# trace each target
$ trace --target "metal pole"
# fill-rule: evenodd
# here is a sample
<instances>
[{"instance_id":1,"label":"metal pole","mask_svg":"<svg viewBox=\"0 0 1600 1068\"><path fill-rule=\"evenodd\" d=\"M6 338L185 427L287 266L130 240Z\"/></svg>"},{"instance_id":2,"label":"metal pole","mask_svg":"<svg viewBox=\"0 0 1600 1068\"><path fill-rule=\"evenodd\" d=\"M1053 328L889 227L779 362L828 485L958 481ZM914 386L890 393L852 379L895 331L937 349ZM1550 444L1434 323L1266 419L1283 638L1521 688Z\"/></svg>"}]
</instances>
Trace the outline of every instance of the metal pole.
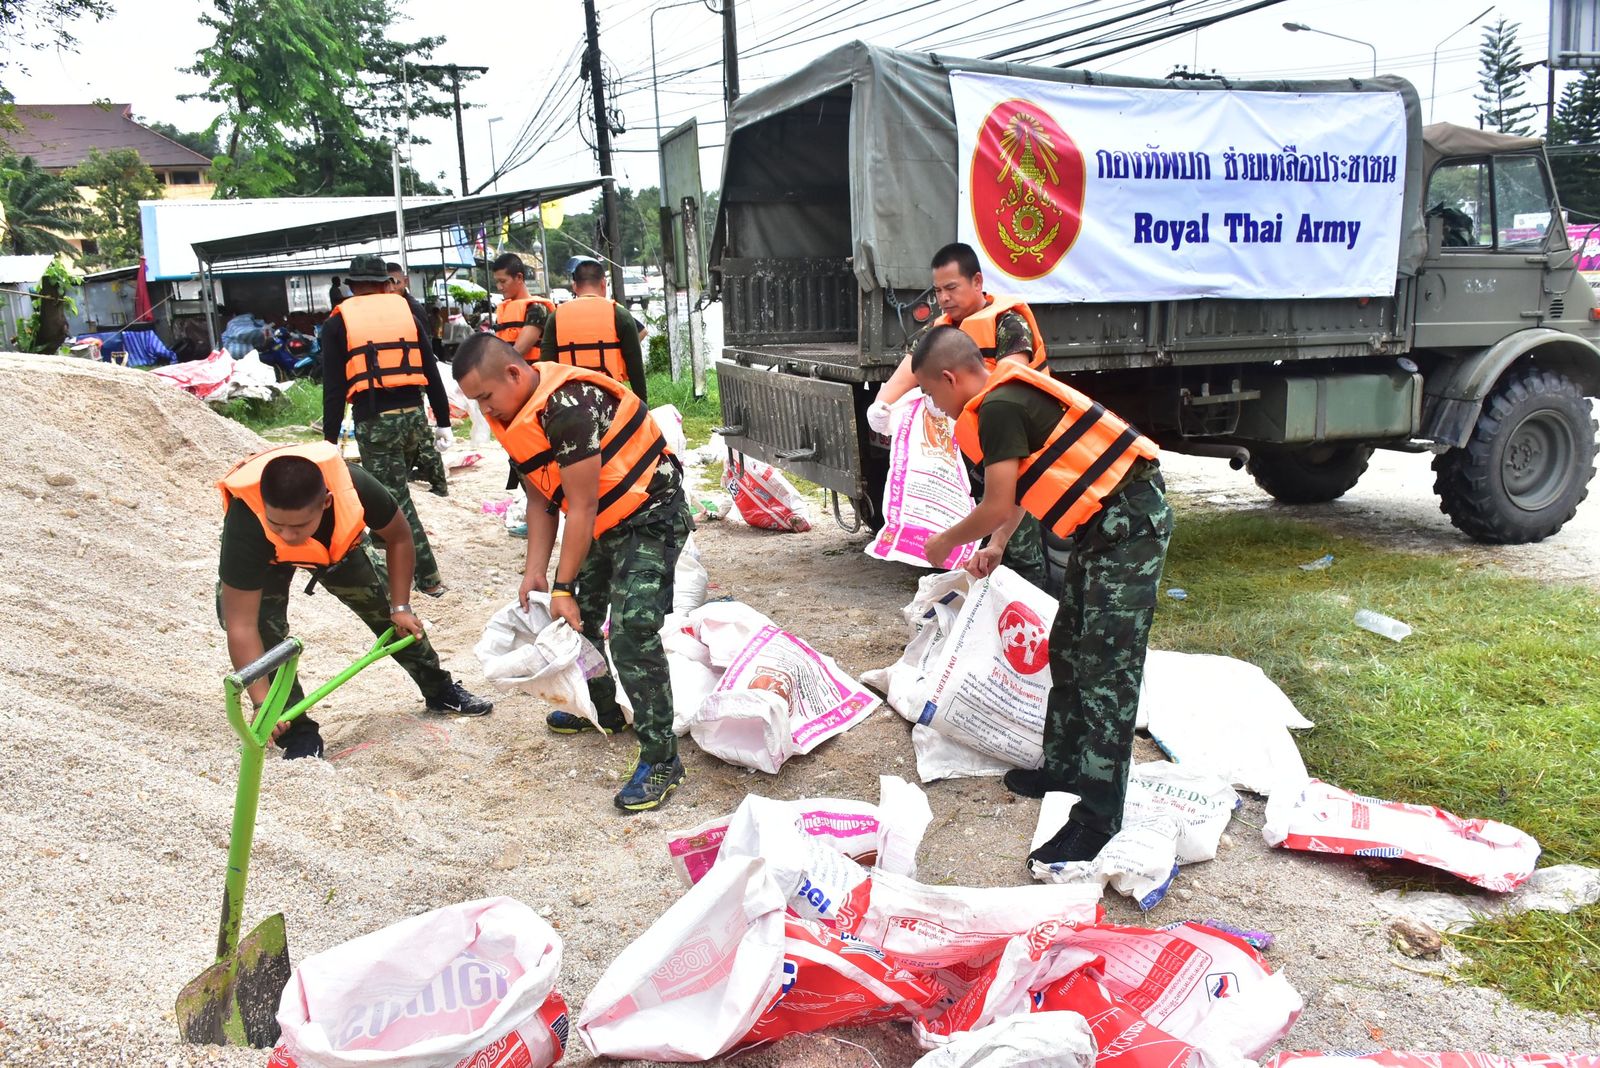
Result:
<instances>
[{"instance_id":1,"label":"metal pole","mask_svg":"<svg viewBox=\"0 0 1600 1068\"><path fill-rule=\"evenodd\" d=\"M701 311L699 306L701 294L700 271L701 267L698 231L698 212L695 197L684 197L682 201L689 293L690 348L694 399L702 399L706 393L706 356Z\"/></svg>"},{"instance_id":2,"label":"metal pole","mask_svg":"<svg viewBox=\"0 0 1600 1068\"><path fill-rule=\"evenodd\" d=\"M724 39L725 93L726 110L730 111L740 94L739 83L735 7L734 0L723 0L722 8Z\"/></svg>"},{"instance_id":3,"label":"metal pole","mask_svg":"<svg viewBox=\"0 0 1600 1068\"><path fill-rule=\"evenodd\" d=\"M453 64L448 67L450 74L457 139L460 175L460 196L467 196L468 182L460 90L460 68Z\"/></svg>"},{"instance_id":4,"label":"metal pole","mask_svg":"<svg viewBox=\"0 0 1600 1068\"><path fill-rule=\"evenodd\" d=\"M409 278L409 269L407 257L405 223L399 159L398 141L392 148L392 164L398 249L398 258L403 272Z\"/></svg>"},{"instance_id":5,"label":"metal pole","mask_svg":"<svg viewBox=\"0 0 1600 1068\"><path fill-rule=\"evenodd\" d=\"M503 121L503 116L496 116L488 119L488 125L489 147L491 155L491 171L494 191L498 193L498 169L493 138L493 125L497 122Z\"/></svg>"},{"instance_id":6,"label":"metal pole","mask_svg":"<svg viewBox=\"0 0 1600 1068\"><path fill-rule=\"evenodd\" d=\"M207 326L210 352L216 352L218 345L216 327L214 319L214 306L211 281L209 275L209 263L205 260L200 260L201 296Z\"/></svg>"},{"instance_id":7,"label":"metal pole","mask_svg":"<svg viewBox=\"0 0 1600 1068\"><path fill-rule=\"evenodd\" d=\"M604 228L604 253L611 263L612 299L622 302L626 299L620 255L620 224L616 185L612 172L610 123L605 101L605 93L595 0L584 0L588 46L586 59L594 102L598 163L603 181Z\"/></svg>"},{"instance_id":8,"label":"metal pole","mask_svg":"<svg viewBox=\"0 0 1600 1068\"><path fill-rule=\"evenodd\" d=\"M651 67L655 136L658 153L658 226L663 244L663 299L669 348L672 355L672 375L675 381L681 370L684 325L678 317L678 301L680 290L676 275L677 263L672 238L671 211L668 200L667 181L664 157L660 151L662 132L657 71L657 57L654 33L654 17L662 11L700 3L702 0L681 0L681 2L658 7L650 14Z\"/></svg>"},{"instance_id":9,"label":"metal pole","mask_svg":"<svg viewBox=\"0 0 1600 1068\"><path fill-rule=\"evenodd\" d=\"M1375 45L1362 40L1314 28L1302 23L1286 22L1282 24L1285 29L1294 32L1310 32L1362 45L1371 49L1373 55L1372 72L1373 77L1377 77L1378 69L1378 55Z\"/></svg>"},{"instance_id":10,"label":"metal pole","mask_svg":"<svg viewBox=\"0 0 1600 1068\"><path fill-rule=\"evenodd\" d=\"M1433 123L1435 105L1437 81L1437 62L1438 52L1449 39L1478 22L1493 10L1492 5L1474 18L1453 31L1438 43L1433 51L1432 60L1432 77L1430 85L1429 106L1429 123Z\"/></svg>"},{"instance_id":11,"label":"metal pole","mask_svg":"<svg viewBox=\"0 0 1600 1068\"><path fill-rule=\"evenodd\" d=\"M539 219L539 234L541 261L541 271L545 296L549 297L551 290L549 271L549 258L546 231L541 202L537 208Z\"/></svg>"}]
</instances>

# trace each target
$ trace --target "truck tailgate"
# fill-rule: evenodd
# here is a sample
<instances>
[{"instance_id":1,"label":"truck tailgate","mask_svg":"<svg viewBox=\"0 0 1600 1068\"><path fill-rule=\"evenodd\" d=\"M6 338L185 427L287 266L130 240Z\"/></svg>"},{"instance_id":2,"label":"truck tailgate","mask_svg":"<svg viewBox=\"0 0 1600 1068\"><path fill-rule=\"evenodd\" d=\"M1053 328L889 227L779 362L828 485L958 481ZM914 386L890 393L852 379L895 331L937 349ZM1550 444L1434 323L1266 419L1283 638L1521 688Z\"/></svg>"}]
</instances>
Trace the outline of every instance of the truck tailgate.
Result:
<instances>
[{"instance_id":1,"label":"truck tailgate","mask_svg":"<svg viewBox=\"0 0 1600 1068\"><path fill-rule=\"evenodd\" d=\"M861 449L854 388L848 383L832 382L719 362L717 372L724 426L723 437L729 448L777 466L849 498L860 496Z\"/></svg>"}]
</instances>

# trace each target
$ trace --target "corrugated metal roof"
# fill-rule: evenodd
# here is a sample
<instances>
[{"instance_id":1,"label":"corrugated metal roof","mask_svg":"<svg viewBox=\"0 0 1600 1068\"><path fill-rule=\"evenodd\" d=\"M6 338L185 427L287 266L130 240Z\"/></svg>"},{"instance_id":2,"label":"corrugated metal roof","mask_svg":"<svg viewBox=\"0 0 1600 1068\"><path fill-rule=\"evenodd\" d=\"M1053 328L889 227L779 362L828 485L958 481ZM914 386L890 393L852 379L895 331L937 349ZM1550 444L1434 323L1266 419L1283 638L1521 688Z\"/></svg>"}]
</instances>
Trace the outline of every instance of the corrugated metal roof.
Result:
<instances>
[{"instance_id":1,"label":"corrugated metal roof","mask_svg":"<svg viewBox=\"0 0 1600 1068\"><path fill-rule=\"evenodd\" d=\"M48 169L75 167L85 161L93 148L103 153L131 147L148 166L208 169L212 161L133 120L131 104L17 104L14 115L23 128L0 136L17 156L32 156L40 167Z\"/></svg>"}]
</instances>

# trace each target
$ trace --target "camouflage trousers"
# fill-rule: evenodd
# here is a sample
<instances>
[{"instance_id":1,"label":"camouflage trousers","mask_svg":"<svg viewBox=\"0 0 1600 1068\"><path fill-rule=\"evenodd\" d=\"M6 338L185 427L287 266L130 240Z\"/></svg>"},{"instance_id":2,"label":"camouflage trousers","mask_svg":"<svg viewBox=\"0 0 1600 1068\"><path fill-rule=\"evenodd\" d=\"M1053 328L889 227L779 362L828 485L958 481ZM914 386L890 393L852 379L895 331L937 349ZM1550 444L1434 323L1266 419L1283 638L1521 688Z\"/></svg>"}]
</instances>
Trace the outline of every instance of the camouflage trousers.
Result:
<instances>
[{"instance_id":1,"label":"camouflage trousers","mask_svg":"<svg viewBox=\"0 0 1600 1068\"><path fill-rule=\"evenodd\" d=\"M1044 737L1044 770L1064 788L1081 796L1071 818L1105 834L1115 834L1121 827L1148 636L1157 600L1158 585L1173 526L1173 514L1163 495L1164 483L1158 471L1147 481L1134 481L1113 496L1072 538L1072 551L1064 566L1064 586L1049 642L1052 687L1048 698Z\"/></svg>"},{"instance_id":2,"label":"camouflage trousers","mask_svg":"<svg viewBox=\"0 0 1600 1068\"><path fill-rule=\"evenodd\" d=\"M610 620L609 640L612 663L634 710L634 727L640 746L640 762L657 763L671 760L677 752L669 669L659 631L672 607L676 562L692 528L686 503L680 492L672 507L646 522L614 527L596 538L577 577L575 594L585 635L598 646L608 611ZM616 699L616 683L609 674L588 681L589 692L603 723L621 722L623 716Z\"/></svg>"},{"instance_id":3,"label":"camouflage trousers","mask_svg":"<svg viewBox=\"0 0 1600 1068\"><path fill-rule=\"evenodd\" d=\"M381 413L373 418L357 422L354 431L364 469L385 487L395 499L411 527L416 557L414 584L418 589L433 587L442 581L438 565L410 492L409 479L414 468L419 468L426 480L433 481L433 469L437 467L439 482L444 482L443 463L435 445L432 428L428 425L421 409L403 409Z\"/></svg>"},{"instance_id":4,"label":"camouflage trousers","mask_svg":"<svg viewBox=\"0 0 1600 1068\"><path fill-rule=\"evenodd\" d=\"M316 571L317 586L331 594L354 612L375 636L382 634L391 626L388 579L386 566L368 538L364 540L333 566ZM287 615L292 582L301 571L289 565L272 565L266 574L258 617L259 632L265 648L269 650L290 635ZM425 700L451 685L453 678L443 667L426 635L393 657L416 683ZM315 721L307 714L295 719L281 742L287 743L289 735L318 729ZM290 706L305 696L297 677L290 692ZM218 620L222 622L219 583L217 601Z\"/></svg>"}]
</instances>

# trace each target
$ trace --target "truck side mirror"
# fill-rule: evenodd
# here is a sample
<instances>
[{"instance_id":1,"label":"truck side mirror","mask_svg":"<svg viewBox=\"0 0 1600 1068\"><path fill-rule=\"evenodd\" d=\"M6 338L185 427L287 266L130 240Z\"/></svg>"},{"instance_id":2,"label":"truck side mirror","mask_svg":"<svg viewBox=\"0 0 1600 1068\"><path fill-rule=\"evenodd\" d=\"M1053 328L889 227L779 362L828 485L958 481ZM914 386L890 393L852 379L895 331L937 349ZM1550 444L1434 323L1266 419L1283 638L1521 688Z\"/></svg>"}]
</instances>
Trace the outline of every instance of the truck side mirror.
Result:
<instances>
[{"instance_id":1,"label":"truck side mirror","mask_svg":"<svg viewBox=\"0 0 1600 1068\"><path fill-rule=\"evenodd\" d=\"M1426 258L1431 259L1437 258L1443 245L1444 229L1444 217L1439 214L1431 214L1426 217L1427 230L1426 245Z\"/></svg>"}]
</instances>

